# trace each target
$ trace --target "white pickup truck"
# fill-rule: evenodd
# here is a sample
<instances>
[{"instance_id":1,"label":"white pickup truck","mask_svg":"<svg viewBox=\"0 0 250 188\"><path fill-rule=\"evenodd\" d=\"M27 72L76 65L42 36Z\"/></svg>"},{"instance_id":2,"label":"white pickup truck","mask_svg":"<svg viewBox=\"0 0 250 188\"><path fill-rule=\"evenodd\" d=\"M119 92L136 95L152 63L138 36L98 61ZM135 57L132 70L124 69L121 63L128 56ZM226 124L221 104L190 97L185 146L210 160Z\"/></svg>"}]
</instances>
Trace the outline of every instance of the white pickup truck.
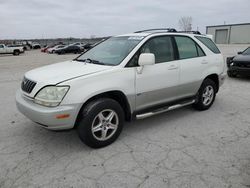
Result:
<instances>
[{"instance_id":1,"label":"white pickup truck","mask_svg":"<svg viewBox=\"0 0 250 188\"><path fill-rule=\"evenodd\" d=\"M19 55L20 53L24 53L24 51L23 47L9 47L3 44L0 44L0 54L8 54Z\"/></svg>"}]
</instances>

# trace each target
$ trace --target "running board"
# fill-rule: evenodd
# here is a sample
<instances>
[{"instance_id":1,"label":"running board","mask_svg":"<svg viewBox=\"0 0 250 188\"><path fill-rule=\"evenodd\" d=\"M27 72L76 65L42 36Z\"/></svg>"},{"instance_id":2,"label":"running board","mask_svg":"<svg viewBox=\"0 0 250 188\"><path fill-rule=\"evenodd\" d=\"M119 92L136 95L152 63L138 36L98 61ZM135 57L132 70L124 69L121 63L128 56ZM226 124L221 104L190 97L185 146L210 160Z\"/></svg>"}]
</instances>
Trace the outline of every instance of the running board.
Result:
<instances>
[{"instance_id":1,"label":"running board","mask_svg":"<svg viewBox=\"0 0 250 188\"><path fill-rule=\"evenodd\" d=\"M141 114L136 115L136 119L142 119L152 116L163 113L169 111L180 108L185 106L190 105L196 102L194 101L196 100L191 100L193 101L187 101L183 103L170 106L165 106L167 107L160 108L151 112L149 112Z\"/></svg>"}]
</instances>

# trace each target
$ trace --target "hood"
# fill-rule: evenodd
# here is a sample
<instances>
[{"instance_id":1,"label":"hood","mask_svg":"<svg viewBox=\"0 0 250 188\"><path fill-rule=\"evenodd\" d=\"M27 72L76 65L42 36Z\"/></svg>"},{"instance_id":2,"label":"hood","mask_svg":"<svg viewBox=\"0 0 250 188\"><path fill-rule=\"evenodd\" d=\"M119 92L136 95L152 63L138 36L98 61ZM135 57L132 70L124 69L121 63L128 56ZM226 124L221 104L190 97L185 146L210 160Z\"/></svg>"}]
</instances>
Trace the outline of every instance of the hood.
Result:
<instances>
[{"instance_id":1,"label":"hood","mask_svg":"<svg viewBox=\"0 0 250 188\"><path fill-rule=\"evenodd\" d=\"M109 66L99 65L95 64L91 64L82 62L72 61L65 61L67 62L58 63L46 66L40 68L34 69L26 73L25 76L26 78L31 80L37 82L54 85L64 81L91 74L106 70L112 68Z\"/></svg>"},{"instance_id":2,"label":"hood","mask_svg":"<svg viewBox=\"0 0 250 188\"><path fill-rule=\"evenodd\" d=\"M250 62L250 55L238 55L234 57L233 60L233 61L246 62Z\"/></svg>"}]
</instances>

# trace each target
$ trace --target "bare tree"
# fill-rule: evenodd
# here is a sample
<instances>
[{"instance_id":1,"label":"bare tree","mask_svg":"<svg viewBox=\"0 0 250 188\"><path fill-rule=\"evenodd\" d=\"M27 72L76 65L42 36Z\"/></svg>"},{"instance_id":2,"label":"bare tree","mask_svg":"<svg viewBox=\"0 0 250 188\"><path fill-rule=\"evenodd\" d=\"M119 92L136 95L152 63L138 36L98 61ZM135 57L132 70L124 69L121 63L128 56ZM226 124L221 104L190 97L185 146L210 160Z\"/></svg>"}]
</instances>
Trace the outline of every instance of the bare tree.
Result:
<instances>
[{"instance_id":1,"label":"bare tree","mask_svg":"<svg viewBox=\"0 0 250 188\"><path fill-rule=\"evenodd\" d=\"M192 17L188 16L184 17L181 17L179 20L179 28L184 31L191 31L192 29L192 21L193 21Z\"/></svg>"}]
</instances>

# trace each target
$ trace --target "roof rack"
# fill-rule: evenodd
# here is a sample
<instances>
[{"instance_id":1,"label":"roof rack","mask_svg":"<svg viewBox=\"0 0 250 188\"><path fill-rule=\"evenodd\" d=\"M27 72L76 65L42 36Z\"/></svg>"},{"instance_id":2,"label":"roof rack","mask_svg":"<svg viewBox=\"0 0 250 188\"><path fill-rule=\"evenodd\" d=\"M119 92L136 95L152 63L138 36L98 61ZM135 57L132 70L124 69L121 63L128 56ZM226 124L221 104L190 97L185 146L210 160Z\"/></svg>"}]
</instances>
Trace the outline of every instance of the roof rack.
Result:
<instances>
[{"instance_id":1,"label":"roof rack","mask_svg":"<svg viewBox=\"0 0 250 188\"><path fill-rule=\"evenodd\" d=\"M198 31L178 31L174 28L157 28L153 29L150 29L133 32L136 33L149 32L151 31L155 33L157 33L157 31L160 32L166 32L181 33L187 33L200 35L202 34Z\"/></svg>"},{"instance_id":2,"label":"roof rack","mask_svg":"<svg viewBox=\"0 0 250 188\"><path fill-rule=\"evenodd\" d=\"M179 33L188 33L200 35L202 34L198 31L176 31Z\"/></svg>"},{"instance_id":3,"label":"roof rack","mask_svg":"<svg viewBox=\"0 0 250 188\"><path fill-rule=\"evenodd\" d=\"M139 33L153 31L162 31L173 32L177 32L176 29L172 28L156 28L154 29L150 29L133 32L135 33Z\"/></svg>"}]
</instances>

